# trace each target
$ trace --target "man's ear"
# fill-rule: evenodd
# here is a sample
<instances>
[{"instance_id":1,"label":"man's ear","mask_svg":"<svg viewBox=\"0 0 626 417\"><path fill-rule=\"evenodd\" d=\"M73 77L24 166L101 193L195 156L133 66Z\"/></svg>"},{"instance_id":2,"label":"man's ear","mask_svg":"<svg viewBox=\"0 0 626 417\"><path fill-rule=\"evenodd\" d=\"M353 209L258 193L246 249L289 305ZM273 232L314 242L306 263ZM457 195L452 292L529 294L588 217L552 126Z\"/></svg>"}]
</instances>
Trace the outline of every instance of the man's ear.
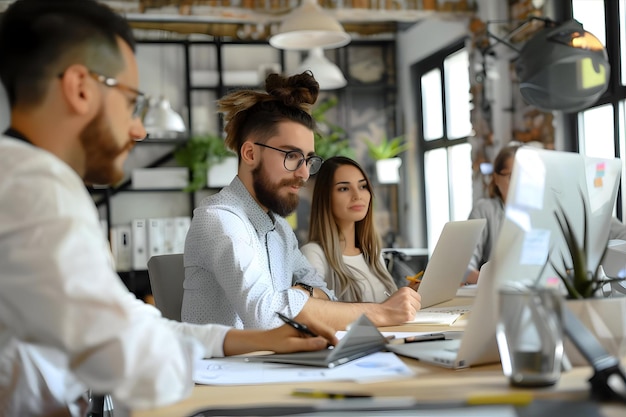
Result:
<instances>
[{"instance_id":1,"label":"man's ear","mask_svg":"<svg viewBox=\"0 0 626 417\"><path fill-rule=\"evenodd\" d=\"M96 99L96 82L92 80L86 67L79 65L70 65L64 72L60 78L61 88L61 93L71 111L79 115L84 115L89 113L94 107L93 103Z\"/></svg>"},{"instance_id":2,"label":"man's ear","mask_svg":"<svg viewBox=\"0 0 626 417\"><path fill-rule=\"evenodd\" d=\"M250 141L246 141L242 144L240 152L241 158L243 163L250 166L254 166L257 164L258 156L256 152L255 145Z\"/></svg>"}]
</instances>

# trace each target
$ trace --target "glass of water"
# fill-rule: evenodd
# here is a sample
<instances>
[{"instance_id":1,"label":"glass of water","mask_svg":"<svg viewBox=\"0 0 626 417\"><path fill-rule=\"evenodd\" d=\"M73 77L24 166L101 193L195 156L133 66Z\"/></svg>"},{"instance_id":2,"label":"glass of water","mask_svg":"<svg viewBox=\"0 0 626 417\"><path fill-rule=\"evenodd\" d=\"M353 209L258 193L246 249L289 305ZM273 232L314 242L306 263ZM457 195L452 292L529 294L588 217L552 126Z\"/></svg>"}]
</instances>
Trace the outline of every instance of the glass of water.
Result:
<instances>
[{"instance_id":1,"label":"glass of water","mask_svg":"<svg viewBox=\"0 0 626 417\"><path fill-rule=\"evenodd\" d=\"M547 288L501 288L499 292L499 316L496 332L496 336L504 374L508 377L511 385L531 387L547 386L555 384L560 376L563 351L562 297L555 289Z\"/></svg>"}]
</instances>

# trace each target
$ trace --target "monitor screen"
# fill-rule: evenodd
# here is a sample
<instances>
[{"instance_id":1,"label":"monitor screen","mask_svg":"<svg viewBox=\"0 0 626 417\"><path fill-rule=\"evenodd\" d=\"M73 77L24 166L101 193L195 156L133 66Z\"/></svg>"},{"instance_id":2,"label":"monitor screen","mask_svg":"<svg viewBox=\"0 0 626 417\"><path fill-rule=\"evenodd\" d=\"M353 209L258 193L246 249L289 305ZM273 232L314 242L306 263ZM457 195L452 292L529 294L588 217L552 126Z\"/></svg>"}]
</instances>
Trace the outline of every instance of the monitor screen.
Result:
<instances>
[{"instance_id":1,"label":"monitor screen","mask_svg":"<svg viewBox=\"0 0 626 417\"><path fill-rule=\"evenodd\" d=\"M588 224L588 235L587 254L590 267L600 263L608 238L610 221L615 203L621 171L621 161L617 159L590 158L576 153L522 147L516 153L505 209L505 217L491 257L498 282L521 282L525 284L560 285L560 280L547 258L563 271L563 260L571 267L571 257L555 214L561 211L568 219L575 232L576 240L582 245L584 233L585 211L584 201L586 205Z\"/></svg>"}]
</instances>

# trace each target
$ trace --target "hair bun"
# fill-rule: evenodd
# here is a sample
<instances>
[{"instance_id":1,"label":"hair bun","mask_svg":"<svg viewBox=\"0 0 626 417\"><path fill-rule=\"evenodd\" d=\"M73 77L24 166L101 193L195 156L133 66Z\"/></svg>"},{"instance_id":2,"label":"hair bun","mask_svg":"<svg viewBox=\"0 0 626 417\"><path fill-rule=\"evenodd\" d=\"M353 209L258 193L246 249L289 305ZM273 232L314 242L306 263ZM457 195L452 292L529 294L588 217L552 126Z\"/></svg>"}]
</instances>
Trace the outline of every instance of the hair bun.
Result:
<instances>
[{"instance_id":1,"label":"hair bun","mask_svg":"<svg viewBox=\"0 0 626 417\"><path fill-rule=\"evenodd\" d=\"M302 73L288 77L273 73L268 75L265 82L265 88L267 93L279 100L285 105L303 108L308 108L316 102L319 92L319 85L309 70Z\"/></svg>"}]
</instances>

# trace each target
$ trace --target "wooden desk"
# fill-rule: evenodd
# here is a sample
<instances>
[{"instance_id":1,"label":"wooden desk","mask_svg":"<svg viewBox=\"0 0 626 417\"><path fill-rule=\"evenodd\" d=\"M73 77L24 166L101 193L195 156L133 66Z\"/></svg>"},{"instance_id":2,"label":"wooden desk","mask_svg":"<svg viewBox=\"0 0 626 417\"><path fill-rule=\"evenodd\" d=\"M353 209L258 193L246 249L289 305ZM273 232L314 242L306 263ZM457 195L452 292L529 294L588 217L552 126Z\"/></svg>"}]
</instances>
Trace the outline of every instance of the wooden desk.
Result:
<instances>
[{"instance_id":1,"label":"wooden desk","mask_svg":"<svg viewBox=\"0 0 626 417\"><path fill-rule=\"evenodd\" d=\"M421 401L432 401L461 400L472 394L483 394L506 393L512 391L502 373L499 365L490 365L455 371L421 364L416 360L406 359L416 372L415 378L364 384L349 382L326 382L245 386L196 386L190 398L173 405L151 410L132 412L132 417L188 416L196 411L212 407L282 404L307 404L315 400L296 398L290 395L294 388L317 388L327 390L348 390L369 392L379 397L404 396L413 397ZM584 367L580 367L563 374L558 384L552 387L532 390L536 398L559 398L577 400L587 398L589 391L587 380L591 375L591 369ZM601 411L608 417L623 417L625 413L624 405L604 405Z\"/></svg>"},{"instance_id":2,"label":"wooden desk","mask_svg":"<svg viewBox=\"0 0 626 417\"><path fill-rule=\"evenodd\" d=\"M379 397L403 396L412 397L420 401L449 401L466 399L469 395L507 393L520 390L510 388L499 364L481 366L459 370L451 370L422 363L414 359L402 358L415 372L415 377L408 379L390 380L374 383L360 384L353 382L316 382L243 386L196 386L189 398L173 405L157 409L132 412L132 417L162 417L188 416L197 411L202 409L233 406L283 404L308 404L316 400L297 398L290 395L294 388L317 388L326 390L365 391ZM590 367L578 367L562 375L559 382L553 387L529 390L538 398L558 398L580 400L588 397L590 387L587 381L593 373ZM442 329L432 326L405 325L391 328L381 328L381 331L436 331ZM624 417L626 408L622 405L603 405L602 412L608 417Z\"/></svg>"}]
</instances>

